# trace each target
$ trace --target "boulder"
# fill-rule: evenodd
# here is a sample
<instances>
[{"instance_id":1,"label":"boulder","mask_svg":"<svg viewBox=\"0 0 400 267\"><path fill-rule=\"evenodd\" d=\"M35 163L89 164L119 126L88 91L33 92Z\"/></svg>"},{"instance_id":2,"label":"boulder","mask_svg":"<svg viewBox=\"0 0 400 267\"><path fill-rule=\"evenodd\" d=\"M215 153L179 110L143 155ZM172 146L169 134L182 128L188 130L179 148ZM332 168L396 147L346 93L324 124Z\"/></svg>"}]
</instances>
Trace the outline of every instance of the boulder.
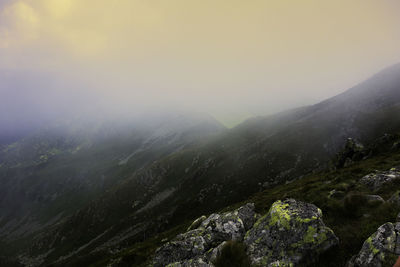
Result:
<instances>
[{"instance_id":1,"label":"boulder","mask_svg":"<svg viewBox=\"0 0 400 267\"><path fill-rule=\"evenodd\" d=\"M238 209L238 216L242 221L244 225L246 231L253 227L254 224L256 220L255 208L254 203L249 203L243 206Z\"/></svg>"},{"instance_id":2,"label":"boulder","mask_svg":"<svg viewBox=\"0 0 400 267\"><path fill-rule=\"evenodd\" d=\"M198 258L187 260L180 262L176 262L166 265L166 267L211 267L215 266L211 263L206 263L201 257L199 258Z\"/></svg>"},{"instance_id":3,"label":"boulder","mask_svg":"<svg viewBox=\"0 0 400 267\"><path fill-rule=\"evenodd\" d=\"M389 266L393 266L400 253L400 239L399 235L400 231L400 223L393 224L391 223L386 223L378 228L378 230L365 241L360 251L357 255L353 256L351 260L347 264L348 267L374 267Z\"/></svg>"},{"instance_id":4,"label":"boulder","mask_svg":"<svg viewBox=\"0 0 400 267\"><path fill-rule=\"evenodd\" d=\"M336 168L341 168L346 167L352 164L356 161L358 161L364 158L368 155L368 153L362 144L351 138L348 138L344 147L341 152L339 152L336 156L335 160L333 162Z\"/></svg>"},{"instance_id":5,"label":"boulder","mask_svg":"<svg viewBox=\"0 0 400 267\"><path fill-rule=\"evenodd\" d=\"M391 170L387 171L377 171L374 173L369 174L365 176L360 179L360 183L364 184L365 185L371 190L376 191L380 189L381 187L394 181L400 179L400 171L396 168L392 168Z\"/></svg>"},{"instance_id":6,"label":"boulder","mask_svg":"<svg viewBox=\"0 0 400 267\"><path fill-rule=\"evenodd\" d=\"M325 226L322 220L322 212L314 205L290 199L275 202L265 216L261 217L254 212L254 204L247 204L234 211L217 214L211 214L208 218L201 217L195 220L187 232L179 235L172 240L156 250L152 266L209 267L214 266L214 262L222 261L234 250L230 249L226 250L226 245L240 244L241 248L233 253L244 253L247 263L250 259L252 265L261 266L292 266L312 264L318 255L339 242L332 230ZM232 260L231 255L227 259Z\"/></svg>"},{"instance_id":7,"label":"boulder","mask_svg":"<svg viewBox=\"0 0 400 267\"><path fill-rule=\"evenodd\" d=\"M245 237L244 242L247 247L247 252L252 263L257 266L296 266L300 264L311 264L319 254L338 244L338 239L334 234L332 230L325 226L322 220L322 212L315 205L301 202L291 199L283 201L278 201L274 203L267 214L259 219Z\"/></svg>"},{"instance_id":8,"label":"boulder","mask_svg":"<svg viewBox=\"0 0 400 267\"><path fill-rule=\"evenodd\" d=\"M249 203L231 212L227 212L220 214L212 214L207 218L201 217L194 221L187 232L179 235L172 240L156 250L155 256L153 262L153 266L166 266L170 264L175 264L171 266L212 266L211 257L216 255L221 248L221 242L232 240L239 241L243 240L246 231L254 224L255 218L254 204Z\"/></svg>"},{"instance_id":9,"label":"boulder","mask_svg":"<svg viewBox=\"0 0 400 267\"><path fill-rule=\"evenodd\" d=\"M249 228L254 224L255 212L254 210L255 208L253 203L249 203L232 212L228 212L221 214L214 214L210 215L207 219L202 222L199 228L201 229L205 229L207 235L209 235L211 240L211 245L214 246L219 245L221 242L231 240L237 241L241 241Z\"/></svg>"},{"instance_id":10,"label":"boulder","mask_svg":"<svg viewBox=\"0 0 400 267\"><path fill-rule=\"evenodd\" d=\"M157 250L155 255L154 262L154 266L165 266L171 263L181 262L186 259L191 259L199 257L203 255L207 250L209 246L208 242L203 236L204 230L200 229L196 229L179 235L173 240L165 244Z\"/></svg>"}]
</instances>

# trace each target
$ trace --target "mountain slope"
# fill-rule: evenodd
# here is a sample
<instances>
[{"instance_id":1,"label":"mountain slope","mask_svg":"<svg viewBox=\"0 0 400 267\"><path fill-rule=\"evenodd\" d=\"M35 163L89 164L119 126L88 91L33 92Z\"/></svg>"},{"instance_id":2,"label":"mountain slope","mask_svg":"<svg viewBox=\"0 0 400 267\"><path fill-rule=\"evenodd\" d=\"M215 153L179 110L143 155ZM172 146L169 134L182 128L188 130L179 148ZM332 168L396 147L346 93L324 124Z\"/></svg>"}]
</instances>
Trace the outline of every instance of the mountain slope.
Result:
<instances>
[{"instance_id":1,"label":"mountain slope","mask_svg":"<svg viewBox=\"0 0 400 267\"><path fill-rule=\"evenodd\" d=\"M43 255L50 250L45 261L63 263L106 253L148 238L181 222L241 200L258 191L298 179L307 174L325 168L330 160L339 150L349 136L366 143L377 138L387 132L396 132L400 130L400 67L399 64L380 73L342 94L315 105L280 113L276 115L251 119L236 127L212 138L207 143L195 146L160 158L143 168L133 170L125 180L59 225L52 227L48 233L36 237L36 242L31 248L30 255Z\"/></svg>"},{"instance_id":2,"label":"mountain slope","mask_svg":"<svg viewBox=\"0 0 400 267\"><path fill-rule=\"evenodd\" d=\"M14 249L10 244L15 244L18 251L18 243L24 244L33 235L44 228L62 221L82 207L128 177L133 171L141 168L159 158L192 146L197 142L224 129L219 123L210 117L199 114L187 114L169 113L161 116L149 115L144 123L140 116L118 121L101 118L96 120L81 118L61 122L41 130L7 146L0 151L0 181L2 185L0 189L0 234L2 242L2 254Z\"/></svg>"}]
</instances>

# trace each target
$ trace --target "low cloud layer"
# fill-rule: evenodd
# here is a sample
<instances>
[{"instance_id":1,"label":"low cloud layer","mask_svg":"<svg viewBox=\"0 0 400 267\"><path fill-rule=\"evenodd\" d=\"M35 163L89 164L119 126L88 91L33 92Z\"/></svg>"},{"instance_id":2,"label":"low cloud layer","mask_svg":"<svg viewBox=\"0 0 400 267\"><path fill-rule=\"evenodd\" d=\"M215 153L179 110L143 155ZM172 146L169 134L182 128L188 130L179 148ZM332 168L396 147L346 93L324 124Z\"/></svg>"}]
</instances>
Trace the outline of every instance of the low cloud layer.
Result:
<instances>
[{"instance_id":1,"label":"low cloud layer","mask_svg":"<svg viewBox=\"0 0 400 267\"><path fill-rule=\"evenodd\" d=\"M112 111L173 107L204 111L224 120L233 121L252 115L271 113L291 107L313 103L343 91L385 67L400 61L400 7L397 0L377 0L331 1L309 0L304 1L258 0L251 1L233 0L208 0L198 1L176 0L163 1L159 0L0 0L0 88L2 112L10 120L61 113L68 111L84 110L89 106L99 106Z\"/></svg>"}]
</instances>

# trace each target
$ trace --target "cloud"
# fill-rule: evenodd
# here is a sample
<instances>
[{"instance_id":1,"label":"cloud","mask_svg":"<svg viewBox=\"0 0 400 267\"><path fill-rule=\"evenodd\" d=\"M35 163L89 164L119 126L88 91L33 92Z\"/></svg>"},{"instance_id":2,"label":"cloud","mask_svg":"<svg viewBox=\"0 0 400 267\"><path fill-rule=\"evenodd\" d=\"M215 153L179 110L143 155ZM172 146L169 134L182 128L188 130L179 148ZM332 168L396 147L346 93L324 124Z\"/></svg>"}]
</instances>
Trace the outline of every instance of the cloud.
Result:
<instances>
[{"instance_id":1,"label":"cloud","mask_svg":"<svg viewBox=\"0 0 400 267\"><path fill-rule=\"evenodd\" d=\"M258 113L271 112L293 106L312 103L340 92L386 66L400 61L399 4L394 0L372 1L359 0L349 1L342 0L334 1L306 0L302 1L260 0L249 1L235 0L205 0L199 1L169 0L15 0L3 3L0 13L0 68L10 70L40 71L53 73L59 79L63 89L53 87L48 89L73 94L83 93L101 98L110 106L182 105L215 113L227 112ZM89 87L83 88L75 85L81 82Z\"/></svg>"}]
</instances>

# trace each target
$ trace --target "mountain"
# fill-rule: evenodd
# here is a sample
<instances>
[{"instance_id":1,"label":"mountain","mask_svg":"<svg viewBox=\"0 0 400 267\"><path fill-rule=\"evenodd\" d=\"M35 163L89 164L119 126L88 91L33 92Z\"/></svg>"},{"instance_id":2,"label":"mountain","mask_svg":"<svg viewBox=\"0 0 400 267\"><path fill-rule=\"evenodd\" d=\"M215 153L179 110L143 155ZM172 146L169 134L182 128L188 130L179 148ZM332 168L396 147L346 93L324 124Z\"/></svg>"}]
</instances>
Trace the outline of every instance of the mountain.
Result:
<instances>
[{"instance_id":1,"label":"mountain","mask_svg":"<svg viewBox=\"0 0 400 267\"><path fill-rule=\"evenodd\" d=\"M128 150L126 144L133 134L125 129L119 133L126 138L106 139L103 130L97 142L91 142L76 155L70 141L62 143L64 153L46 153L50 160L35 166L46 166L45 170L53 174L51 180L72 185L69 172L81 169L77 181L86 181L77 187L102 188L91 195L93 191L83 190L82 197L87 197L76 205L70 202L63 207L56 207L57 212L65 209L69 212L56 222L46 218L46 224L26 238L32 245L11 255L17 255L25 264L84 265L112 257L139 242L150 240L159 234L191 220L203 214L208 214L244 200L258 192L301 181L303 177L328 168L331 160L342 148L349 137L368 144L387 133L400 133L400 65L396 65L381 72L364 82L339 95L317 104L283 112L275 115L250 119L232 129L227 129L189 145L177 145L184 135L179 135L175 138L156 139L148 153L142 153L143 141ZM4 171L3 182L11 187L28 183L33 180L26 177L26 172L19 176L14 170L16 160L10 160L12 153L7 150L2 154L8 164ZM52 195L61 189L50 190L39 183L44 190L34 196L50 201ZM11 232L3 224L3 240L12 237ZM147 137L155 133L162 132L150 127L143 135ZM13 197L6 198L2 197L3 208L11 204ZM67 201L79 199L75 193L71 195L64 194ZM57 169L56 166L64 166L68 162L71 169ZM22 192L18 187L3 192ZM27 161L32 162L41 153L37 153ZM168 152L162 149L170 142L174 145L168 147ZM215 134L221 127L214 127ZM49 212L47 206L42 213ZM31 168L29 164L23 168ZM8 241L7 246L14 243ZM22 167L17 164L17 170Z\"/></svg>"},{"instance_id":2,"label":"mountain","mask_svg":"<svg viewBox=\"0 0 400 267\"><path fill-rule=\"evenodd\" d=\"M118 120L102 117L95 120L81 117L61 121L48 126L4 147L0 152L0 180L2 185L0 189L0 227L1 245L6 244L2 249L3 253L18 248L17 244L22 244L34 234L50 225L56 224L74 213L105 192L131 175L132 171L137 170L159 158L192 146L206 137L215 134L225 128L211 117L200 114L183 114L171 112L162 115L146 114L146 122L138 115ZM11 240L15 247L8 245Z\"/></svg>"}]
</instances>

